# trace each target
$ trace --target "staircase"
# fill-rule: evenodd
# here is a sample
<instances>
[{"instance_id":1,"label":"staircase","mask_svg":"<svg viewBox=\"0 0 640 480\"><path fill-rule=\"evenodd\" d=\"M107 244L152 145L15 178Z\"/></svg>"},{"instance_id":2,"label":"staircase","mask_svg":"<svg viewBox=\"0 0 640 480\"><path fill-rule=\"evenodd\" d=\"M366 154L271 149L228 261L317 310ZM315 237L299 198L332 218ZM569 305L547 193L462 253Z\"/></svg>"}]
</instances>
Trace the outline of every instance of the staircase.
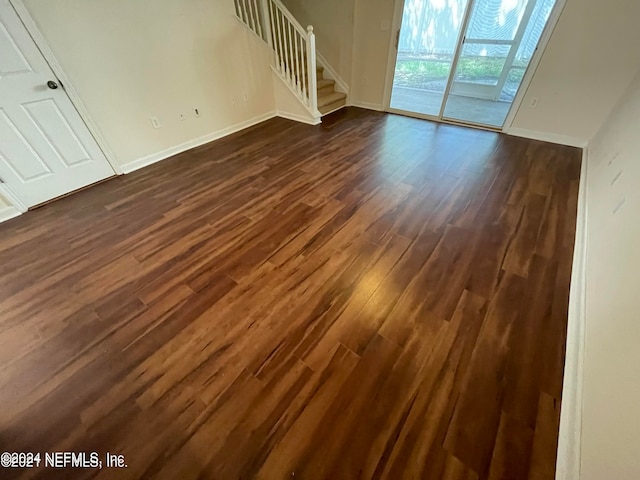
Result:
<instances>
[{"instance_id":1,"label":"staircase","mask_svg":"<svg viewBox=\"0 0 640 480\"><path fill-rule=\"evenodd\" d=\"M269 45L274 54L272 68L312 116L319 123L321 117L338 110L346 106L347 94L336 90L336 80L325 77L325 67L318 64L313 27L309 26L305 29L279 0L234 0L237 18Z\"/></svg>"},{"instance_id":2,"label":"staircase","mask_svg":"<svg viewBox=\"0 0 640 480\"><path fill-rule=\"evenodd\" d=\"M335 80L331 79L324 79L324 67L320 66L316 66L317 82L317 98L318 110L323 116L338 110L346 106L346 94L335 90Z\"/></svg>"}]
</instances>

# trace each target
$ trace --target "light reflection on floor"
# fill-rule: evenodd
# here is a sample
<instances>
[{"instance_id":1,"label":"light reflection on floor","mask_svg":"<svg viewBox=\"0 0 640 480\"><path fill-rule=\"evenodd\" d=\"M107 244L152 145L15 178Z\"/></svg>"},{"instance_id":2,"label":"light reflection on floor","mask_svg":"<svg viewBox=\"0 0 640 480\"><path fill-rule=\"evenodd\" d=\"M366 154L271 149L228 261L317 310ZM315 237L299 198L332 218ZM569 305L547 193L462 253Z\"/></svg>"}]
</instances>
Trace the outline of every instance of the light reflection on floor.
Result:
<instances>
[{"instance_id":1,"label":"light reflection on floor","mask_svg":"<svg viewBox=\"0 0 640 480\"><path fill-rule=\"evenodd\" d=\"M493 169L491 162L488 166L486 159L500 144L500 134L470 127L446 124L428 120L420 120L399 115L388 116L378 139L377 150L372 167L376 174L376 180L381 186L392 185L397 189L397 177L408 178L405 182L410 188L423 184L426 178L448 177L450 170L462 167L468 173L467 186L472 185L486 173L486 169ZM469 149L459 149L457 158L452 158L450 145L453 136L463 143L469 142ZM401 189L391 194L388 200L393 202L407 193ZM402 128L398 129L400 123Z\"/></svg>"}]
</instances>

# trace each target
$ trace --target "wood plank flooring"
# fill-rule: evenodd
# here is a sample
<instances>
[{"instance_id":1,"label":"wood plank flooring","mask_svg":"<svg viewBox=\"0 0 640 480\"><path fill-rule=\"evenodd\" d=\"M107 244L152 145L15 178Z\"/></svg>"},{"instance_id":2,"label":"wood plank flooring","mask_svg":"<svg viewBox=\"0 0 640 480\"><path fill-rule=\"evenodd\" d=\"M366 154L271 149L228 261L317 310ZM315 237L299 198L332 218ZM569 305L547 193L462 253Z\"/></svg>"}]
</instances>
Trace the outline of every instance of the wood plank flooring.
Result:
<instances>
[{"instance_id":1,"label":"wood plank flooring","mask_svg":"<svg viewBox=\"0 0 640 480\"><path fill-rule=\"evenodd\" d=\"M117 178L0 225L0 452L61 452L106 452L125 455L125 469L0 469L1 478L196 479L553 479L554 473L580 160L580 150L486 132L351 108L328 117L316 128L278 118L126 176Z\"/></svg>"}]
</instances>

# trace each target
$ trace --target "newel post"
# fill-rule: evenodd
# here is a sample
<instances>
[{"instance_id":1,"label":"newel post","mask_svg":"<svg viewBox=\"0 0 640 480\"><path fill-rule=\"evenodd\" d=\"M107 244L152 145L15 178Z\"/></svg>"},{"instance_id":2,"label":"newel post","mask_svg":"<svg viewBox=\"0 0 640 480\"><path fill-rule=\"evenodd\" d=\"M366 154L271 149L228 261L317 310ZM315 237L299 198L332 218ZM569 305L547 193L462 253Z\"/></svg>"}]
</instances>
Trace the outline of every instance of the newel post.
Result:
<instances>
[{"instance_id":1,"label":"newel post","mask_svg":"<svg viewBox=\"0 0 640 480\"><path fill-rule=\"evenodd\" d=\"M313 26L309 25L307 28L307 63L309 83L309 97L311 110L317 113L318 109L317 87L316 54L316 46L315 35L313 32Z\"/></svg>"}]
</instances>

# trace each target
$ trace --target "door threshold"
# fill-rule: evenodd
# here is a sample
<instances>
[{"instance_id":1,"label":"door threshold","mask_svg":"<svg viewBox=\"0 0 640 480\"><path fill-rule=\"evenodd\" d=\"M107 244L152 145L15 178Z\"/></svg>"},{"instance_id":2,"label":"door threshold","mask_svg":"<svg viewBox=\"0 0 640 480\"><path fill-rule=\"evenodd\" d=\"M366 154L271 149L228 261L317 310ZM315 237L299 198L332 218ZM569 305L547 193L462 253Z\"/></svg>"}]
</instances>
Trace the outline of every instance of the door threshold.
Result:
<instances>
[{"instance_id":1,"label":"door threshold","mask_svg":"<svg viewBox=\"0 0 640 480\"><path fill-rule=\"evenodd\" d=\"M483 130L499 133L503 132L503 126L498 127L470 122L465 121L446 118L444 118L440 121L443 123L455 125L464 126L470 127Z\"/></svg>"},{"instance_id":2,"label":"door threshold","mask_svg":"<svg viewBox=\"0 0 640 480\"><path fill-rule=\"evenodd\" d=\"M55 197L51 199L28 208L27 211L32 211L72 195L90 188L110 180L119 176L114 174L115 175L110 176L87 185L71 191L59 196Z\"/></svg>"},{"instance_id":3,"label":"door threshold","mask_svg":"<svg viewBox=\"0 0 640 480\"><path fill-rule=\"evenodd\" d=\"M432 121L437 123L460 126L472 128L498 133L503 133L503 127L492 127L492 126L457 120L446 118L440 118L436 116L390 108L385 111L388 113L400 115L419 119Z\"/></svg>"}]
</instances>

